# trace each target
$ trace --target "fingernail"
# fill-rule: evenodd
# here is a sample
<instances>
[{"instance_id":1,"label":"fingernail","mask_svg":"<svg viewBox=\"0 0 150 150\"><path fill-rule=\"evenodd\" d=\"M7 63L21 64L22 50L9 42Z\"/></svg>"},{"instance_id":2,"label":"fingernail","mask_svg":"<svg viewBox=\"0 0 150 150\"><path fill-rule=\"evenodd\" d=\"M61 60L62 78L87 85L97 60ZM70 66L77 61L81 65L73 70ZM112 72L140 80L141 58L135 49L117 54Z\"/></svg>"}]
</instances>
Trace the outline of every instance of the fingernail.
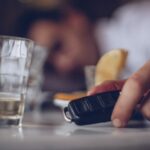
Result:
<instances>
[{"instance_id":1,"label":"fingernail","mask_svg":"<svg viewBox=\"0 0 150 150\"><path fill-rule=\"evenodd\" d=\"M116 120L115 118L112 122L115 127L120 128L125 126L125 125L121 120L116 118Z\"/></svg>"}]
</instances>

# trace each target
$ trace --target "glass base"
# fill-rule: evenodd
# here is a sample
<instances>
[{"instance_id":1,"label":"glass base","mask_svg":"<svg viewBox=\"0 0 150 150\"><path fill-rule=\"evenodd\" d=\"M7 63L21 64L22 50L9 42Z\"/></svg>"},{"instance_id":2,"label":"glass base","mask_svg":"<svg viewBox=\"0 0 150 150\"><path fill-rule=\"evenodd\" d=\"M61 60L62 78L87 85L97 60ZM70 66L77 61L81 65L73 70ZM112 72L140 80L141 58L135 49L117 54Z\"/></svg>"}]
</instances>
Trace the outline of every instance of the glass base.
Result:
<instances>
[{"instance_id":1,"label":"glass base","mask_svg":"<svg viewBox=\"0 0 150 150\"><path fill-rule=\"evenodd\" d=\"M0 127L9 126L17 126L21 127L22 126L21 119L0 119Z\"/></svg>"}]
</instances>

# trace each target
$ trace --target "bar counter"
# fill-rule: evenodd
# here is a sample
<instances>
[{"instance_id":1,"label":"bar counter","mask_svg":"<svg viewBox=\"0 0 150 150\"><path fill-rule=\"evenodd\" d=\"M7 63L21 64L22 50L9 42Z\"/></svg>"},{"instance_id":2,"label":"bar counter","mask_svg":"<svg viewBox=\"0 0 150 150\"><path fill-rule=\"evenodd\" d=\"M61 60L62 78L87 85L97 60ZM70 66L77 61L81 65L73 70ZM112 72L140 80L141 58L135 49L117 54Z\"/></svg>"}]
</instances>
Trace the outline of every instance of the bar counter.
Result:
<instances>
[{"instance_id":1,"label":"bar counter","mask_svg":"<svg viewBox=\"0 0 150 150\"><path fill-rule=\"evenodd\" d=\"M136 149L136 150L140 149L149 150L150 148L150 122L131 122L127 128L118 129L114 128L110 122L91 125L85 126L78 126L72 123L65 122L61 112L47 112L43 113L35 112L30 113L25 113L22 127L0 127L0 150L57 150L61 149L68 150L74 150L78 149L93 150L97 149L100 150L131 150Z\"/></svg>"}]
</instances>

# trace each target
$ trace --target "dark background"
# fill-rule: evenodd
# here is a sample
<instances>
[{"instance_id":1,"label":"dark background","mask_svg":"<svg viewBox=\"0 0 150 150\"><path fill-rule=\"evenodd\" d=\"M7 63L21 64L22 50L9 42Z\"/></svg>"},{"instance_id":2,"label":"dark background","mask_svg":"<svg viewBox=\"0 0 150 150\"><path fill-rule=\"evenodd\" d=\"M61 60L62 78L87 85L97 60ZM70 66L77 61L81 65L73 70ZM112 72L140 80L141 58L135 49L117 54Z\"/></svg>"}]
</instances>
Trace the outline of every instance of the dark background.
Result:
<instances>
[{"instance_id":1,"label":"dark background","mask_svg":"<svg viewBox=\"0 0 150 150\"><path fill-rule=\"evenodd\" d=\"M117 7L126 2L127 1L121 0L60 0L56 3L57 0L13 0L0 0L0 34L3 35L15 35L14 30L17 21L21 14L28 10L33 8L40 9L53 9L57 7L62 7L67 4L71 4L72 5L78 9L82 11L87 15L89 16L92 21L96 21L98 19L102 17L110 17L113 12ZM55 5L54 3L55 1Z\"/></svg>"}]
</instances>

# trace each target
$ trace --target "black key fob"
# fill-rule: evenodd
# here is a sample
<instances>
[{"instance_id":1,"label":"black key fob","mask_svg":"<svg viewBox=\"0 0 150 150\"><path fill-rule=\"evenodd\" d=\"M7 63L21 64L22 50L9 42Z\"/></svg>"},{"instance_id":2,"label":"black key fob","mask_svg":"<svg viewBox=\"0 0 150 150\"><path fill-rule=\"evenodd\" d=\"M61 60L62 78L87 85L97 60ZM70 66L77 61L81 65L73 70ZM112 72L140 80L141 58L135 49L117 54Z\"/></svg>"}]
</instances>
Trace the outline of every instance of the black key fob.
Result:
<instances>
[{"instance_id":1,"label":"black key fob","mask_svg":"<svg viewBox=\"0 0 150 150\"><path fill-rule=\"evenodd\" d=\"M84 125L97 123L110 121L111 119L111 115L116 102L120 94L120 91L109 91L111 92L106 92L90 96L85 97L72 101L68 104L68 107L64 108L64 116L67 121L69 121L73 122L78 125ZM131 118L139 119L138 118L140 119L142 116L138 114Z\"/></svg>"}]
</instances>

